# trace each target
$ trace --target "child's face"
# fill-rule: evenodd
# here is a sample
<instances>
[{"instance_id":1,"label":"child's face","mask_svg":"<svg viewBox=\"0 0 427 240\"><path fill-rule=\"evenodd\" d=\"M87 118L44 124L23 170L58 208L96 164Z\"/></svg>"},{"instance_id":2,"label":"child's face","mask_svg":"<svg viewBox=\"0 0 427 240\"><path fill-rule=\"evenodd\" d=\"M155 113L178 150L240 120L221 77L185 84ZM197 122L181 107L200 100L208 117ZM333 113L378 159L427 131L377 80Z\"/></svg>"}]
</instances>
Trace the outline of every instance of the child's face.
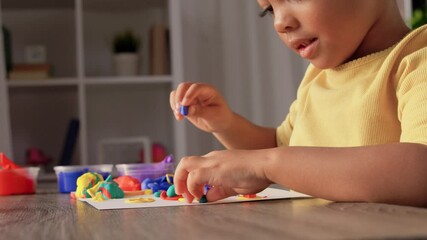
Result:
<instances>
[{"instance_id":1,"label":"child's face","mask_svg":"<svg viewBox=\"0 0 427 240\"><path fill-rule=\"evenodd\" d=\"M283 42L291 49L297 53L302 57L309 60L312 64L319 68L332 68L342 64L352 59L368 32L373 26L378 16L376 11L378 3L383 1L371 0L257 0L262 9L270 8L274 21L274 27Z\"/></svg>"}]
</instances>

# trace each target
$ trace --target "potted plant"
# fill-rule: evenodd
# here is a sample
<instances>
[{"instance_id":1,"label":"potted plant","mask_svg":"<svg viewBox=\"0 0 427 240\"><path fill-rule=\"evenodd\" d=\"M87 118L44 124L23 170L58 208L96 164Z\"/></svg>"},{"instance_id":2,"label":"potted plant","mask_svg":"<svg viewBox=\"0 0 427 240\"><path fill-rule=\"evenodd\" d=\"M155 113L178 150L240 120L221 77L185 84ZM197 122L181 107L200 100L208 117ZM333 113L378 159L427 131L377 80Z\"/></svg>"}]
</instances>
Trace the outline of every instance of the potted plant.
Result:
<instances>
[{"instance_id":1,"label":"potted plant","mask_svg":"<svg viewBox=\"0 0 427 240\"><path fill-rule=\"evenodd\" d=\"M114 57L115 71L117 75L137 75L138 73L139 61L138 52L140 45L140 40L131 30L127 30L120 33L116 34L113 40L113 47Z\"/></svg>"}]
</instances>

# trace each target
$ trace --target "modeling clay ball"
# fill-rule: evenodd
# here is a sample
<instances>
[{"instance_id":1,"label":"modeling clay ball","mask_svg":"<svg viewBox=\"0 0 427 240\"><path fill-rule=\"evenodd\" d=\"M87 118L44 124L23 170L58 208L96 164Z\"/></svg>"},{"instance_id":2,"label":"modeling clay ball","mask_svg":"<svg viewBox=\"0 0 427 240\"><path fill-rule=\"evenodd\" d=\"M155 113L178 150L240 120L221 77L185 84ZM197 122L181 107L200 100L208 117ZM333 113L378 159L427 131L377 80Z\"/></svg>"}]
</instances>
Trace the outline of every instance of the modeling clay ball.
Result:
<instances>
[{"instance_id":1,"label":"modeling clay ball","mask_svg":"<svg viewBox=\"0 0 427 240\"><path fill-rule=\"evenodd\" d=\"M114 180L123 191L137 191L141 190L141 184L139 180L133 177L129 176L121 176L119 177L114 179Z\"/></svg>"},{"instance_id":2,"label":"modeling clay ball","mask_svg":"<svg viewBox=\"0 0 427 240\"><path fill-rule=\"evenodd\" d=\"M89 189L95 186L98 182L102 182L104 180L102 176L103 175L101 175L97 173L89 172L80 176L77 180L77 187L75 196L78 198L89 198L92 196L86 191Z\"/></svg>"},{"instance_id":3,"label":"modeling clay ball","mask_svg":"<svg viewBox=\"0 0 427 240\"><path fill-rule=\"evenodd\" d=\"M112 199L123 198L125 194L124 193L122 189L121 190L117 183L113 181L111 175L104 181L104 182L99 185L98 192L101 192L104 199Z\"/></svg>"},{"instance_id":4,"label":"modeling clay ball","mask_svg":"<svg viewBox=\"0 0 427 240\"><path fill-rule=\"evenodd\" d=\"M161 194L162 191L158 191L154 193L154 197L155 197L159 198Z\"/></svg>"},{"instance_id":5,"label":"modeling clay ball","mask_svg":"<svg viewBox=\"0 0 427 240\"><path fill-rule=\"evenodd\" d=\"M168 197L172 197L176 196L175 187L176 186L172 185L167 189L167 195Z\"/></svg>"}]
</instances>

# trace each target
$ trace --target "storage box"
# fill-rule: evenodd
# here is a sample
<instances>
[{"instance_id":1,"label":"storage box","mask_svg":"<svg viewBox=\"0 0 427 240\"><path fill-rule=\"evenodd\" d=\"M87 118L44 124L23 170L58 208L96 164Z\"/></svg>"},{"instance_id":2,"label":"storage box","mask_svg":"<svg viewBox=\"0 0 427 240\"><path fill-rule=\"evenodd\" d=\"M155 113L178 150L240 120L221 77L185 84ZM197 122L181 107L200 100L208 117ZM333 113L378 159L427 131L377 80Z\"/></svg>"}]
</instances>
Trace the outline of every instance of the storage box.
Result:
<instances>
[{"instance_id":1,"label":"storage box","mask_svg":"<svg viewBox=\"0 0 427 240\"><path fill-rule=\"evenodd\" d=\"M87 172L95 172L101 174L105 180L111 173L113 168L113 164L101 164L99 165L86 165L64 166L55 166L54 168L58 181L58 186L59 192L63 193L67 193L75 191L77 187L76 182L78 177L82 175Z\"/></svg>"},{"instance_id":2,"label":"storage box","mask_svg":"<svg viewBox=\"0 0 427 240\"><path fill-rule=\"evenodd\" d=\"M163 176L167 174L173 174L175 169L175 165L173 157L169 155L162 161L158 163L150 163L146 164L142 163L132 164L116 164L117 171L119 176L129 176L133 177L137 179L141 182L147 178L157 178Z\"/></svg>"},{"instance_id":3,"label":"storage box","mask_svg":"<svg viewBox=\"0 0 427 240\"><path fill-rule=\"evenodd\" d=\"M30 194L35 193L37 181L38 174L40 169L39 167L24 167L26 168L4 169L0 169L0 196L16 194Z\"/></svg>"}]
</instances>

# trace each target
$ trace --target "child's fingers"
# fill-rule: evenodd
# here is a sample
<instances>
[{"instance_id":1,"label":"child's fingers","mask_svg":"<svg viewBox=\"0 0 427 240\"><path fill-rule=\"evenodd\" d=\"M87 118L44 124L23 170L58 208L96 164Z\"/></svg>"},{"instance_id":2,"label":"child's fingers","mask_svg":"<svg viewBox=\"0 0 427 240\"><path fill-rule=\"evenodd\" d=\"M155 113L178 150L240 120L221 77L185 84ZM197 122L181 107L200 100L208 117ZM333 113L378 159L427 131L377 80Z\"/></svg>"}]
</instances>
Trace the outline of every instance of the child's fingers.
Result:
<instances>
[{"instance_id":1,"label":"child's fingers","mask_svg":"<svg viewBox=\"0 0 427 240\"><path fill-rule=\"evenodd\" d=\"M198 99L198 101L202 104L213 97L213 88L206 84L200 83L194 83L187 87L189 87L186 91L186 93L181 103L185 106L189 106L194 100L194 99Z\"/></svg>"},{"instance_id":2,"label":"child's fingers","mask_svg":"<svg viewBox=\"0 0 427 240\"><path fill-rule=\"evenodd\" d=\"M176 119L179 120L183 119L183 117L180 113L179 108L176 108L176 103L175 99L176 91L172 91L170 94L170 99L169 97L170 102L170 106Z\"/></svg>"},{"instance_id":3,"label":"child's fingers","mask_svg":"<svg viewBox=\"0 0 427 240\"><path fill-rule=\"evenodd\" d=\"M233 191L229 189L219 186L214 186L216 187L212 187L206 194L206 196L209 202L217 201L228 197L236 195L236 192Z\"/></svg>"},{"instance_id":4,"label":"child's fingers","mask_svg":"<svg viewBox=\"0 0 427 240\"><path fill-rule=\"evenodd\" d=\"M198 169L190 172L187 179L187 188L190 194L194 196L195 198L200 199L204 195L203 190L204 186L208 183L208 179L210 178L209 171L205 171L204 169Z\"/></svg>"},{"instance_id":5,"label":"child's fingers","mask_svg":"<svg viewBox=\"0 0 427 240\"><path fill-rule=\"evenodd\" d=\"M188 192L187 187L187 182L188 172L184 169L180 166L182 166L181 161L180 163L177 167L174 176L174 180L175 192L179 195L184 194L184 193Z\"/></svg>"},{"instance_id":6,"label":"child's fingers","mask_svg":"<svg viewBox=\"0 0 427 240\"><path fill-rule=\"evenodd\" d=\"M175 97L175 107L179 109L179 108L182 103L183 98L186 96L187 92L187 91L193 83L189 82L184 82L179 84L176 90Z\"/></svg>"},{"instance_id":7,"label":"child's fingers","mask_svg":"<svg viewBox=\"0 0 427 240\"><path fill-rule=\"evenodd\" d=\"M183 157L180 161L176 169L174 177L175 190L177 194L187 194L187 200L191 198L191 200L195 197L199 199L203 196L203 188L206 183L208 183L207 178L209 178L209 171L207 171L203 168L200 167L203 162L199 157Z\"/></svg>"}]
</instances>

